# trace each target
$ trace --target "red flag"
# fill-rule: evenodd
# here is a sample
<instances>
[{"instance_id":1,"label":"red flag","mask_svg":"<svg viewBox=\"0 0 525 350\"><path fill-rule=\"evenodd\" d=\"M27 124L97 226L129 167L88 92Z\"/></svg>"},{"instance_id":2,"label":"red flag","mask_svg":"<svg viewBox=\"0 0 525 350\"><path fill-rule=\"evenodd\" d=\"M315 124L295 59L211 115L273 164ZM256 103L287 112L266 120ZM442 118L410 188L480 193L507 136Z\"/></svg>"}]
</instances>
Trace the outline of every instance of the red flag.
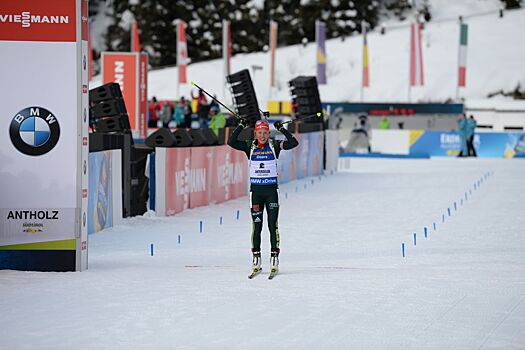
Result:
<instances>
[{"instance_id":1,"label":"red flag","mask_svg":"<svg viewBox=\"0 0 525 350\"><path fill-rule=\"evenodd\" d=\"M186 66L188 58L187 49L186 34L185 32L187 25L184 21L178 19L177 26L177 63L179 75L179 84L187 83Z\"/></svg>"},{"instance_id":2,"label":"red flag","mask_svg":"<svg viewBox=\"0 0 525 350\"><path fill-rule=\"evenodd\" d=\"M424 86L423 61L422 55L421 34L421 26L418 22L411 25L411 38L410 61L410 86Z\"/></svg>"},{"instance_id":3,"label":"red flag","mask_svg":"<svg viewBox=\"0 0 525 350\"><path fill-rule=\"evenodd\" d=\"M131 46L131 52L139 52L141 51L140 46L139 34L138 29L138 24L136 20L133 20L132 25L132 30L131 41L132 39Z\"/></svg>"}]
</instances>

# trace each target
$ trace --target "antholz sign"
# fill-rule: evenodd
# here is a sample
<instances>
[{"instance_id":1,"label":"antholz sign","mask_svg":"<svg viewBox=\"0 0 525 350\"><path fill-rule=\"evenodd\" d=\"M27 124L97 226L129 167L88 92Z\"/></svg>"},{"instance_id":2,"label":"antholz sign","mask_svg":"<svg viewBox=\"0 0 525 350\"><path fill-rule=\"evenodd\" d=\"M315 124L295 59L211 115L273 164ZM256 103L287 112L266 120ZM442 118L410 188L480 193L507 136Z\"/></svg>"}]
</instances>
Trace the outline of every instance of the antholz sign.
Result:
<instances>
[{"instance_id":1,"label":"antholz sign","mask_svg":"<svg viewBox=\"0 0 525 350\"><path fill-rule=\"evenodd\" d=\"M0 184L0 269L36 270L41 271L79 271L87 269L87 230L82 224L82 219L87 210L87 198L83 198L83 189L87 188L89 172L83 167L87 164L88 150L88 123L87 119L88 99L87 83L88 73L86 65L88 4L86 0L0 0L0 76L5 83L0 85Z\"/></svg>"}]
</instances>

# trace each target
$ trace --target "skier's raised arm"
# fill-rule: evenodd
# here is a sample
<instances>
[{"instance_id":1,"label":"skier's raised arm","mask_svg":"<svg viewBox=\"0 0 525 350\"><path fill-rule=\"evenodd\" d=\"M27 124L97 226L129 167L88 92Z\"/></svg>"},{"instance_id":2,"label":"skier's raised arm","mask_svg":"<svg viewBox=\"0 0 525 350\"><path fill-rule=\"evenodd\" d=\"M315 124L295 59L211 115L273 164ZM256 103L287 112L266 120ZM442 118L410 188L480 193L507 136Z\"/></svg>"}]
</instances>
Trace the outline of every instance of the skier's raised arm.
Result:
<instances>
[{"instance_id":1,"label":"skier's raised arm","mask_svg":"<svg viewBox=\"0 0 525 350\"><path fill-rule=\"evenodd\" d=\"M238 126L237 127L233 132L228 141L228 145L236 150L245 151L247 146L245 142L241 141L238 140L238 137L241 132L246 126L246 121L243 119L241 119Z\"/></svg>"},{"instance_id":2,"label":"skier's raised arm","mask_svg":"<svg viewBox=\"0 0 525 350\"><path fill-rule=\"evenodd\" d=\"M284 126L282 122L279 121L274 123L274 127L286 137L286 140L281 142L281 149L285 150L289 150L295 148L299 144L297 140Z\"/></svg>"}]
</instances>

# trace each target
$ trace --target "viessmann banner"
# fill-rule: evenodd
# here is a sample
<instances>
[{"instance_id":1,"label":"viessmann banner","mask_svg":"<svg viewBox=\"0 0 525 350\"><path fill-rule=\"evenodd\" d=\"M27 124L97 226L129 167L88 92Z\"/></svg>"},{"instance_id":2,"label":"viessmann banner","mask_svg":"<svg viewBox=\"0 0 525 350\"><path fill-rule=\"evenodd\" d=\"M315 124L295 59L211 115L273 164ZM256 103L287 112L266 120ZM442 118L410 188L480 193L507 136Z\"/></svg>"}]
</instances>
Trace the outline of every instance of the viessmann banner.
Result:
<instances>
[{"instance_id":1,"label":"viessmann banner","mask_svg":"<svg viewBox=\"0 0 525 350\"><path fill-rule=\"evenodd\" d=\"M87 42L88 4L86 0L1 0L0 8L0 111L0 269L10 269L52 271L66 271L83 270L87 268L87 227L86 223L88 172L88 122L87 118L88 98Z\"/></svg>"},{"instance_id":2,"label":"viessmann banner","mask_svg":"<svg viewBox=\"0 0 525 350\"><path fill-rule=\"evenodd\" d=\"M131 128L135 137L143 138L147 137L147 76L148 56L146 53L112 52L102 52L102 75L104 84L114 82L119 83L121 89L128 114Z\"/></svg>"}]
</instances>

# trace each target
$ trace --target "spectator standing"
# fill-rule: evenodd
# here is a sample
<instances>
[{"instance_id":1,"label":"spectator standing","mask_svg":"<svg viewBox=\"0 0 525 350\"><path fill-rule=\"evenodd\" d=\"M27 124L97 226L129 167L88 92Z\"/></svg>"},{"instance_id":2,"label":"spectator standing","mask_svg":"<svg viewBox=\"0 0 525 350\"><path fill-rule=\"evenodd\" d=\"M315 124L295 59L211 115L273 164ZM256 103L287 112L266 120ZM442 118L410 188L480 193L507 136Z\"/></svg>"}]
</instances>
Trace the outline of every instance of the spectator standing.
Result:
<instances>
[{"instance_id":1,"label":"spectator standing","mask_svg":"<svg viewBox=\"0 0 525 350\"><path fill-rule=\"evenodd\" d=\"M387 117L388 116L383 116L382 120L379 123L379 129L386 130L390 129L390 123Z\"/></svg>"},{"instance_id":2,"label":"spectator standing","mask_svg":"<svg viewBox=\"0 0 525 350\"><path fill-rule=\"evenodd\" d=\"M212 106L210 109L211 120L209 126L212 129L216 136L218 136L219 130L220 128L224 128L226 123L225 117L217 106Z\"/></svg>"},{"instance_id":3,"label":"spectator standing","mask_svg":"<svg viewBox=\"0 0 525 350\"><path fill-rule=\"evenodd\" d=\"M477 125L477 122L472 114L470 117L467 122L467 154L468 156L477 157L477 153L474 146L474 141L475 129Z\"/></svg>"}]
</instances>

